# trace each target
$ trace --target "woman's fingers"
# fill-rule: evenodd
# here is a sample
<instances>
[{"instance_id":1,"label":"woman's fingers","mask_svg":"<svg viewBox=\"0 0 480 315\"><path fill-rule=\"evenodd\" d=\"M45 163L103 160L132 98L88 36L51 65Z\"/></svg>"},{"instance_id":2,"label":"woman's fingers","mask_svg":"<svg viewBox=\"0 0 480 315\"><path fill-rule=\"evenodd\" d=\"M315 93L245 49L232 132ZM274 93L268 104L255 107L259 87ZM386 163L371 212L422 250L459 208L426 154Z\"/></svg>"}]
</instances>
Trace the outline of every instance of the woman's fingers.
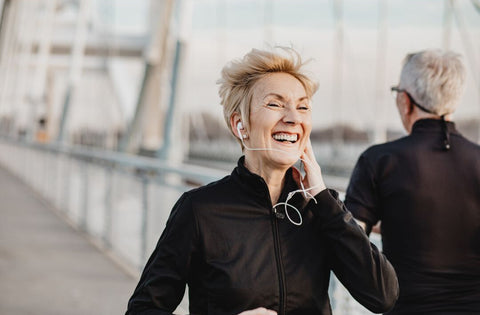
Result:
<instances>
[{"instance_id":1,"label":"woman's fingers","mask_svg":"<svg viewBox=\"0 0 480 315\"><path fill-rule=\"evenodd\" d=\"M316 159L314 154L313 149L310 138L307 142L307 144L305 150L306 155L308 156L310 160L316 162Z\"/></svg>"},{"instance_id":2,"label":"woman's fingers","mask_svg":"<svg viewBox=\"0 0 480 315\"><path fill-rule=\"evenodd\" d=\"M315 195L326 188L323 179L320 167L316 160L310 140L308 140L305 150L301 158L304 162L305 173L306 173L305 179L307 182L307 186L312 189L309 192L310 194Z\"/></svg>"},{"instance_id":3,"label":"woman's fingers","mask_svg":"<svg viewBox=\"0 0 480 315\"><path fill-rule=\"evenodd\" d=\"M302 155L302 158L305 162L305 169L309 168L312 170L318 169L316 170L320 172L320 168L317 162L315 157L310 139L307 142L304 152Z\"/></svg>"},{"instance_id":4,"label":"woman's fingers","mask_svg":"<svg viewBox=\"0 0 480 315\"><path fill-rule=\"evenodd\" d=\"M237 315L277 315L277 312L262 307L256 309L245 311Z\"/></svg>"}]
</instances>

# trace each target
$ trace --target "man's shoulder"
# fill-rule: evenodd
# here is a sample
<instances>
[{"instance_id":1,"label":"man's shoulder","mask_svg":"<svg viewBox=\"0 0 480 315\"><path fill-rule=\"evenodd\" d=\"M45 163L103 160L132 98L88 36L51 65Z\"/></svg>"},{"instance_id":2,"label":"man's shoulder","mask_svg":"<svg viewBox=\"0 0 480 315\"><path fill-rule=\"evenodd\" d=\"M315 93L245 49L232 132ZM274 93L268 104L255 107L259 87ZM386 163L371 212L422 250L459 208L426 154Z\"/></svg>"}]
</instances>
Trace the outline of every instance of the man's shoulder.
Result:
<instances>
[{"instance_id":1,"label":"man's shoulder","mask_svg":"<svg viewBox=\"0 0 480 315\"><path fill-rule=\"evenodd\" d=\"M452 135L455 136L460 140L462 146L467 149L480 154L480 146L479 144L474 142L467 138L463 135L459 133L457 134Z\"/></svg>"},{"instance_id":2,"label":"man's shoulder","mask_svg":"<svg viewBox=\"0 0 480 315\"><path fill-rule=\"evenodd\" d=\"M375 158L381 156L400 153L409 148L410 142L410 136L406 136L401 138L387 142L373 145L367 148L362 154L363 157L370 158Z\"/></svg>"}]
</instances>

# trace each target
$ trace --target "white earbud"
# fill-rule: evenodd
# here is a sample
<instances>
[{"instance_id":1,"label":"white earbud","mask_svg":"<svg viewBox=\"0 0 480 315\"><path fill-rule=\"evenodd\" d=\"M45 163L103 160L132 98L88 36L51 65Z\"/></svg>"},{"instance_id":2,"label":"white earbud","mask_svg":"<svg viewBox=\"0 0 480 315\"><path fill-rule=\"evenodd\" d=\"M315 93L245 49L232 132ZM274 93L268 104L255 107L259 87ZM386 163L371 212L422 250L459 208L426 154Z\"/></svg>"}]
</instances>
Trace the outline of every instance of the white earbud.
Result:
<instances>
[{"instance_id":1,"label":"white earbud","mask_svg":"<svg viewBox=\"0 0 480 315\"><path fill-rule=\"evenodd\" d=\"M246 138L246 135L242 134L241 130L245 129L243 127L243 125L241 121L240 120L237 124L237 129L239 138L241 139L243 138L241 137Z\"/></svg>"}]
</instances>

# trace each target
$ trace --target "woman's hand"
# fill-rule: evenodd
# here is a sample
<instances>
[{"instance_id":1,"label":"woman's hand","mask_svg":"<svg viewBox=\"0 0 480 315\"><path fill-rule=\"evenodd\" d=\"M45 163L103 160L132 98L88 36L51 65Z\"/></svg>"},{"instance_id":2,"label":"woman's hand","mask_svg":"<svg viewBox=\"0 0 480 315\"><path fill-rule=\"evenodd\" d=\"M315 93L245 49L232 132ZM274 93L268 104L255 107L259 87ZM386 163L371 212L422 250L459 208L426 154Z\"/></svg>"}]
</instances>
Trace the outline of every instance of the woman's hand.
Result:
<instances>
[{"instance_id":1,"label":"woman's hand","mask_svg":"<svg viewBox=\"0 0 480 315\"><path fill-rule=\"evenodd\" d=\"M245 311L237 315L277 315L277 312L261 307L256 309Z\"/></svg>"},{"instance_id":2,"label":"woman's hand","mask_svg":"<svg viewBox=\"0 0 480 315\"><path fill-rule=\"evenodd\" d=\"M319 164L318 164L314 155L313 150L310 139L309 139L306 146L304 153L300 157L302 160L304 165L305 175L303 178L298 170L294 169L293 176L296 182L301 186L299 182L303 183L303 187L307 190L307 192L313 196L315 196L326 188L321 171Z\"/></svg>"}]
</instances>

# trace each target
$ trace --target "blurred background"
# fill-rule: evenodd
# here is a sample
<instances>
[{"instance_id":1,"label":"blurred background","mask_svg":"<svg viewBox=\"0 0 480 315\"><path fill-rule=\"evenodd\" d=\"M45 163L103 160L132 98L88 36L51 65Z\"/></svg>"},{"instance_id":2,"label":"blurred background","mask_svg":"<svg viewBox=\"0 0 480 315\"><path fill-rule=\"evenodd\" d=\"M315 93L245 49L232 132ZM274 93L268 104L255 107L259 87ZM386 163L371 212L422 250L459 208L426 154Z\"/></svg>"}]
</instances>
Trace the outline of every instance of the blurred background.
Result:
<instances>
[{"instance_id":1,"label":"blurred background","mask_svg":"<svg viewBox=\"0 0 480 315\"><path fill-rule=\"evenodd\" d=\"M253 48L287 46L295 48L309 62L307 68L321 85L313 100L313 146L329 186L343 192L358 155L370 145L401 137L404 133L389 88L397 83L405 54L429 48L451 49L461 54L468 70L466 92L454 117L460 131L473 142L480 142L480 0L157 0L0 0L0 163L45 199L55 211L62 214L78 230L94 238L97 248L111 252L136 278L158 239L173 204L183 191L228 174L241 154L239 146L226 127L219 102L217 80L224 65L233 58L240 58ZM362 314L345 294L335 293L332 298L336 314Z\"/></svg>"},{"instance_id":2,"label":"blurred background","mask_svg":"<svg viewBox=\"0 0 480 315\"><path fill-rule=\"evenodd\" d=\"M480 98L480 16L479 1L398 0L380 1L338 0L303 0L299 1L265 0L204 0L188 1L136 0L87 0L83 1L41 0L31 1L12 0L2 1L0 79L0 131L4 134L49 142L62 142L150 156L219 166L216 160L235 162L240 152L234 140L229 134L222 119L216 83L222 67L230 60L241 57L253 48L266 48L279 45L293 47L309 60L308 68L321 85L314 99L314 130L312 136L327 173L333 171L347 176L353 160L367 145L400 136L403 132L388 88L397 83L403 58L407 53L429 48L451 49L461 54L469 70L465 95L455 117L460 129L473 141L479 140Z\"/></svg>"}]
</instances>

